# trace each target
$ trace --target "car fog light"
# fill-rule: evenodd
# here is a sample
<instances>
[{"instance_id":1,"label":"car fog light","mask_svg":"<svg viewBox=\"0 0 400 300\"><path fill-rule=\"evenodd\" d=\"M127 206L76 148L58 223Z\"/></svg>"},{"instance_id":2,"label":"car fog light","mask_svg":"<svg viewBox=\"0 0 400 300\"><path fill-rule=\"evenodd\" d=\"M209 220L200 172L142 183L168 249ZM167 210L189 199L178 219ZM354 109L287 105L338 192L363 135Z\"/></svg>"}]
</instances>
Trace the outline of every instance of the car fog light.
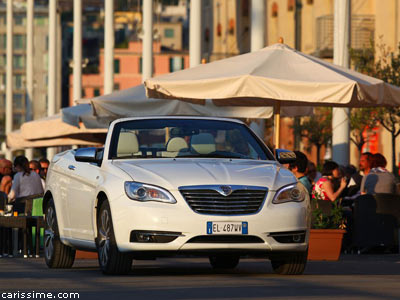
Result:
<instances>
[{"instance_id":1,"label":"car fog light","mask_svg":"<svg viewBox=\"0 0 400 300\"><path fill-rule=\"evenodd\" d=\"M293 242L297 243L301 241L302 236L300 235L293 235Z\"/></svg>"},{"instance_id":2,"label":"car fog light","mask_svg":"<svg viewBox=\"0 0 400 300\"><path fill-rule=\"evenodd\" d=\"M152 242L152 236L148 234L137 233L136 236L138 242Z\"/></svg>"},{"instance_id":3,"label":"car fog light","mask_svg":"<svg viewBox=\"0 0 400 300\"><path fill-rule=\"evenodd\" d=\"M180 232L155 231L144 231L132 230L130 236L130 242L143 243L167 243L171 242L183 234Z\"/></svg>"}]
</instances>

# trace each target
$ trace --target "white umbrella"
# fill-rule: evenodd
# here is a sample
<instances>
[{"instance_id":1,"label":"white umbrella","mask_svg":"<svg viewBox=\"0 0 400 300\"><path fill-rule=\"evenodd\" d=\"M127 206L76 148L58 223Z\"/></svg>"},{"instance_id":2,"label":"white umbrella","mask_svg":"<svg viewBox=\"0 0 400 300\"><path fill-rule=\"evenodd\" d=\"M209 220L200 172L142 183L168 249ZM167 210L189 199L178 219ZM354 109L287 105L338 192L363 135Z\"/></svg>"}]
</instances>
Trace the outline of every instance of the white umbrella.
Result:
<instances>
[{"instance_id":1,"label":"white umbrella","mask_svg":"<svg viewBox=\"0 0 400 300\"><path fill-rule=\"evenodd\" d=\"M52 116L36 120L23 123L21 127L21 134L24 139L29 140L55 138L73 136L75 137L80 135L97 134L105 134L108 130L103 128L89 129L84 126L84 125L79 128L75 127L63 122L60 113Z\"/></svg>"},{"instance_id":2,"label":"white umbrella","mask_svg":"<svg viewBox=\"0 0 400 300\"><path fill-rule=\"evenodd\" d=\"M213 99L214 103L221 105L275 106L279 117L280 107L297 105L358 107L373 106L395 106L400 105L400 88L386 83L382 81L327 62L293 49L283 44L276 44L257 51L217 61L207 64L146 80L145 84L149 97L181 99L201 104L205 99ZM275 144L280 145L277 138ZM275 136L279 136L278 129Z\"/></svg>"},{"instance_id":3,"label":"white umbrella","mask_svg":"<svg viewBox=\"0 0 400 300\"><path fill-rule=\"evenodd\" d=\"M83 126L87 128L108 128L111 121L116 118L110 117L101 117L95 116L91 104L85 103L81 104L62 109L61 111L62 121L68 124L79 128Z\"/></svg>"},{"instance_id":4,"label":"white umbrella","mask_svg":"<svg viewBox=\"0 0 400 300\"><path fill-rule=\"evenodd\" d=\"M29 148L46 147L66 146L77 145L88 145L99 146L103 144L105 139L105 136L102 137L98 135L78 135L66 137L47 138L43 139L28 140L24 138L20 130L16 130L8 134L6 140L7 147L11 149L20 149Z\"/></svg>"},{"instance_id":5,"label":"white umbrella","mask_svg":"<svg viewBox=\"0 0 400 300\"><path fill-rule=\"evenodd\" d=\"M176 100L169 101L147 98L145 89L143 85L139 85L131 88L114 92L110 94L90 99L81 99L77 101L79 105L62 110L63 121L78 127L80 122L84 123L87 128L94 128L96 122L99 122L98 126L108 127L109 122L113 119L123 117L166 115L212 116L217 117L246 118L270 118L273 112L271 107L226 106L228 107L217 106L210 100L205 101L204 105L194 104ZM304 107L300 109L288 108L282 114L289 116L308 115L312 114L312 109ZM87 106L90 101L91 107Z\"/></svg>"},{"instance_id":6,"label":"white umbrella","mask_svg":"<svg viewBox=\"0 0 400 300\"><path fill-rule=\"evenodd\" d=\"M100 145L104 143L105 137L107 130L102 128L98 129L88 129L83 126L80 128L62 122L60 113L56 115L28 122L22 124L21 129L10 133L7 136L7 146L12 149L16 149L42 147L62 146L69 145Z\"/></svg>"}]
</instances>

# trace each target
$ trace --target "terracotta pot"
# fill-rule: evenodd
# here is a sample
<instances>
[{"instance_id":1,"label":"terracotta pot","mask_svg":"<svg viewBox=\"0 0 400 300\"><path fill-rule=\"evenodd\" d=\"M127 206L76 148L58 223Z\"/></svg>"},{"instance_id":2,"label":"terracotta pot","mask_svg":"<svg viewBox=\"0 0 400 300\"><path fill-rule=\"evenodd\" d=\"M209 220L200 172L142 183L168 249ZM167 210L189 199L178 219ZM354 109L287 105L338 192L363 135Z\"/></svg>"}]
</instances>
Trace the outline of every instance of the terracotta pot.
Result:
<instances>
[{"instance_id":1,"label":"terracotta pot","mask_svg":"<svg viewBox=\"0 0 400 300\"><path fill-rule=\"evenodd\" d=\"M75 258L78 259L98 259L98 255L97 252L92 252L77 250L76 253Z\"/></svg>"},{"instance_id":2,"label":"terracotta pot","mask_svg":"<svg viewBox=\"0 0 400 300\"><path fill-rule=\"evenodd\" d=\"M325 260L334 261L339 259L342 243L343 234L347 231L340 229L310 229L309 245L308 260Z\"/></svg>"}]
</instances>

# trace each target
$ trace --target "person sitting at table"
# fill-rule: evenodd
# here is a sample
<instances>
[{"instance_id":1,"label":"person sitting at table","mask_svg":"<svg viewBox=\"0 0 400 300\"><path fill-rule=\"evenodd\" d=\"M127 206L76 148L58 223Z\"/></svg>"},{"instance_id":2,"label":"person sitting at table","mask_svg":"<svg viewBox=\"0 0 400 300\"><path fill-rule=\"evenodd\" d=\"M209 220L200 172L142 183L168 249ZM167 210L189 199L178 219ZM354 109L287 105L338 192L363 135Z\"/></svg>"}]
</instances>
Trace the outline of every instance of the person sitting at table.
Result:
<instances>
[{"instance_id":1,"label":"person sitting at table","mask_svg":"<svg viewBox=\"0 0 400 300\"><path fill-rule=\"evenodd\" d=\"M0 159L0 191L6 193L4 194L8 194L10 191L12 183L12 175L13 171L12 166L12 162L6 159Z\"/></svg>"},{"instance_id":2,"label":"person sitting at table","mask_svg":"<svg viewBox=\"0 0 400 300\"><path fill-rule=\"evenodd\" d=\"M393 194L397 194L397 181L394 175L386 169L387 162L384 156L380 153L372 154L371 163L371 169L367 176L364 176L362 181L360 190L361 194L376 194L380 193Z\"/></svg>"},{"instance_id":3,"label":"person sitting at table","mask_svg":"<svg viewBox=\"0 0 400 300\"><path fill-rule=\"evenodd\" d=\"M40 176L29 168L29 163L28 159L24 156L17 156L14 161L14 168L17 173L15 174L10 193L8 194L8 198L10 202L14 202L16 198L25 197L39 194L43 194L43 188Z\"/></svg>"},{"instance_id":4,"label":"person sitting at table","mask_svg":"<svg viewBox=\"0 0 400 300\"><path fill-rule=\"evenodd\" d=\"M289 164L289 168L293 173L296 177L303 185L307 190L310 195L312 191L312 187L311 183L308 178L305 174L307 167L308 161L307 157L303 152L299 151L294 151L296 158L295 162Z\"/></svg>"},{"instance_id":5,"label":"person sitting at table","mask_svg":"<svg viewBox=\"0 0 400 300\"><path fill-rule=\"evenodd\" d=\"M342 192L346 187L347 183L345 178L343 177L340 178L340 186L335 192L333 183L334 179L338 179L340 176L339 166L336 162L328 161L324 163L322 171L322 176L314 186L312 194L312 198L316 198L322 200L331 201L335 201L340 196Z\"/></svg>"}]
</instances>

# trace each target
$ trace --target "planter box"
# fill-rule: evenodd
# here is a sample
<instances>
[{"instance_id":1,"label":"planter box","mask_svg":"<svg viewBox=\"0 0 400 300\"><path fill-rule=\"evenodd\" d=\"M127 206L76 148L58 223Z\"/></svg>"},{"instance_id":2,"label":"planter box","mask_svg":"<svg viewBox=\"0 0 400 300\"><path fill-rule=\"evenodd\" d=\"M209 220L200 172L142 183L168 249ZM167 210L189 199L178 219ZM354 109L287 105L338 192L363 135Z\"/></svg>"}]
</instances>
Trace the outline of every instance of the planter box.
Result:
<instances>
[{"instance_id":1,"label":"planter box","mask_svg":"<svg viewBox=\"0 0 400 300\"><path fill-rule=\"evenodd\" d=\"M92 252L77 250L76 253L75 258L78 259L98 259L98 255L97 252Z\"/></svg>"},{"instance_id":2,"label":"planter box","mask_svg":"<svg viewBox=\"0 0 400 300\"><path fill-rule=\"evenodd\" d=\"M347 231L340 229L311 229L310 232L309 243L308 260L324 260L335 261L339 259L342 243L343 234Z\"/></svg>"}]
</instances>

